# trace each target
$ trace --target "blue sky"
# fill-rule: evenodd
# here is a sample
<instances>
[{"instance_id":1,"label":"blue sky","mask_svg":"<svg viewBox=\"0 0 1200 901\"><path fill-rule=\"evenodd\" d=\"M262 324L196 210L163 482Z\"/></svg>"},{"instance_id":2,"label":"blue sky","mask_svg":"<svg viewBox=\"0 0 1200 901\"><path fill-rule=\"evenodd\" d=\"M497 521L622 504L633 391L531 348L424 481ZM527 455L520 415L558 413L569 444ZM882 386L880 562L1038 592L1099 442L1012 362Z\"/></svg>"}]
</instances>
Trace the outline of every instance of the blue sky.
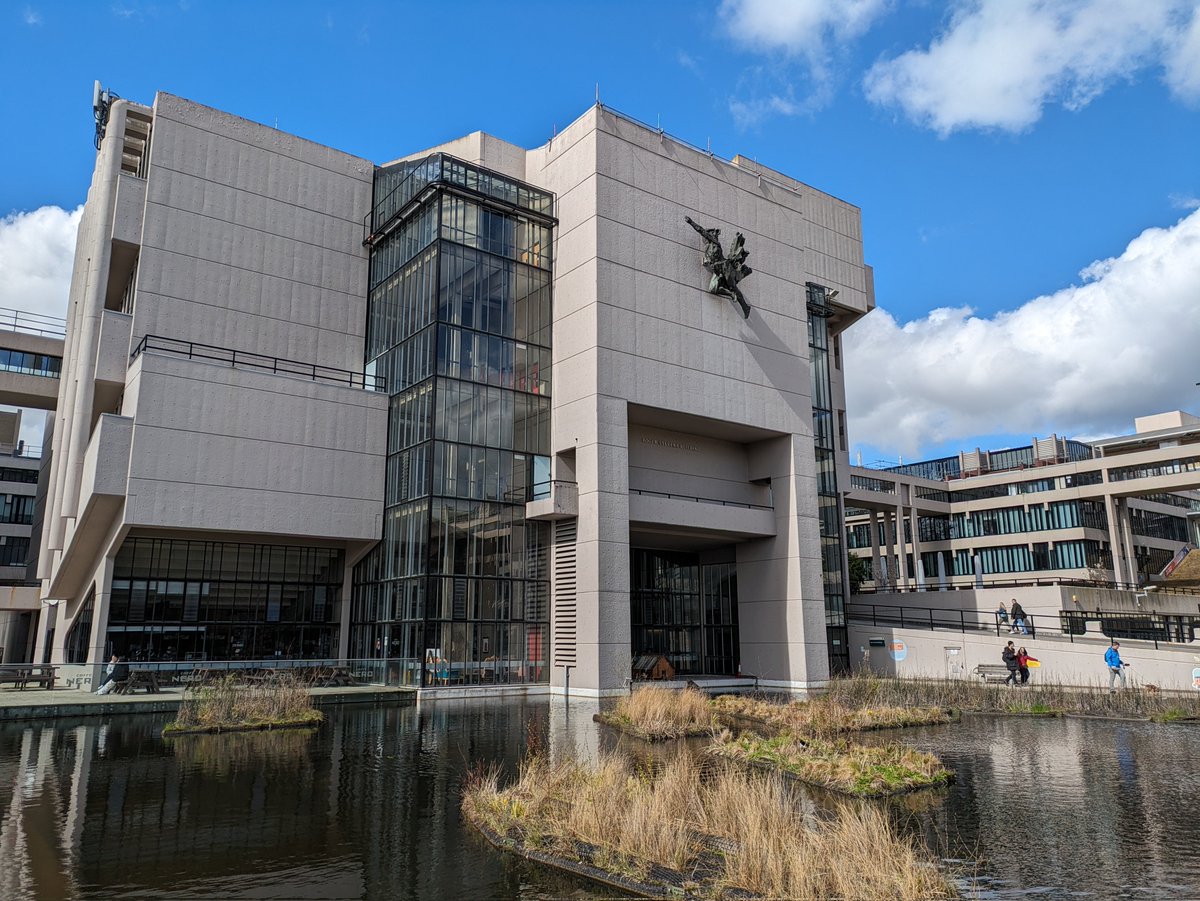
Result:
<instances>
[{"instance_id":1,"label":"blue sky","mask_svg":"<svg viewBox=\"0 0 1200 901\"><path fill-rule=\"evenodd\" d=\"M603 102L726 157L741 152L862 207L867 261L875 267L878 307L847 339L851 439L866 461L927 456L964 447L1026 443L1033 434L1100 435L1129 430L1133 415L1177 408L1199 411L1200 213L1200 18L1195 0L957 0L947 3L876 0L730 0L726 2L461 4L156 2L5 2L0 5L0 46L15 137L0 145L0 306L62 311L73 236L70 214L84 200L94 158L90 101L95 77L122 96L148 103L163 89L380 162L479 128L524 146L536 146L588 108L598 87Z\"/></svg>"}]
</instances>

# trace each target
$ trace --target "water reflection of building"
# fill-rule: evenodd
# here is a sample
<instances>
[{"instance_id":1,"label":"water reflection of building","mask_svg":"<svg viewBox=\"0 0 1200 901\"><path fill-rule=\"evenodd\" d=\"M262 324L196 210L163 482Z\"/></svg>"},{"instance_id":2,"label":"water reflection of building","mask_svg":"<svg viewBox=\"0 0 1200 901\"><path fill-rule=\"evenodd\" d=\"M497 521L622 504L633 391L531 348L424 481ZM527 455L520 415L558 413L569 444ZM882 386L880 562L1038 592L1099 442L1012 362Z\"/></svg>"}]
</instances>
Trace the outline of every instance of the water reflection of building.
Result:
<instances>
[{"instance_id":1,"label":"water reflection of building","mask_svg":"<svg viewBox=\"0 0 1200 901\"><path fill-rule=\"evenodd\" d=\"M239 893L268 885L283 896L302 895L319 881L323 897L466 897L513 878L501 861L482 848L463 848L458 811L468 761L495 761L513 771L530 727L546 731L546 707L478 703L467 710L455 702L437 707L351 708L317 733L266 733L163 740L158 716L127 717L105 726L0 726L0 898L103 897L117 890L149 893L204 885L206 894ZM455 849L455 854L430 855L431 834L437 847Z\"/></svg>"}]
</instances>

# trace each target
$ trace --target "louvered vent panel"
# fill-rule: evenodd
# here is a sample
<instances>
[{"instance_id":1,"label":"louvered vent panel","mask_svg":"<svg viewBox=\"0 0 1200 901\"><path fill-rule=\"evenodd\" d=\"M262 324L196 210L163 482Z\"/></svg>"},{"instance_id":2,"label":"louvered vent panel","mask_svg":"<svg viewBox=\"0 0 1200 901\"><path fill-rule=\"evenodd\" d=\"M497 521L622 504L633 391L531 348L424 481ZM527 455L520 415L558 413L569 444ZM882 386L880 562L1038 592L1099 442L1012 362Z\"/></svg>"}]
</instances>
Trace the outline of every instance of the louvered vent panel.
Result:
<instances>
[{"instance_id":1,"label":"louvered vent panel","mask_svg":"<svg viewBox=\"0 0 1200 901\"><path fill-rule=\"evenodd\" d=\"M555 665L576 665L577 619L576 552L577 520L560 520L555 523L553 613L553 660Z\"/></svg>"}]
</instances>

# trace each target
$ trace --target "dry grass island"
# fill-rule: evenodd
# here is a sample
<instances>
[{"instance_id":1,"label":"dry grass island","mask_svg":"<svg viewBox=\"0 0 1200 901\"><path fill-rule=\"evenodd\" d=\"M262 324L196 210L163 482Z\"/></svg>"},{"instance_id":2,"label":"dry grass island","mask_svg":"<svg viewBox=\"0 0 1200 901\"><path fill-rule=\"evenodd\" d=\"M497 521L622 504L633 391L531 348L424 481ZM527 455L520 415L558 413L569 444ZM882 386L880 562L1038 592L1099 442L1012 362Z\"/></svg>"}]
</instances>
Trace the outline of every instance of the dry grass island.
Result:
<instances>
[{"instance_id":1,"label":"dry grass island","mask_svg":"<svg viewBox=\"0 0 1200 901\"><path fill-rule=\"evenodd\" d=\"M292 673L281 673L260 683L246 684L234 674L228 674L187 691L175 719L164 728L163 735L171 735L303 727L317 727L324 717L315 706L307 684Z\"/></svg>"},{"instance_id":2,"label":"dry grass island","mask_svg":"<svg viewBox=\"0 0 1200 901\"><path fill-rule=\"evenodd\" d=\"M698 736L710 735L717 729L714 711L706 694L691 687L678 690L655 685L650 685L636 689L628 695L620 697L612 710L595 714L594 720L646 741L659 741Z\"/></svg>"},{"instance_id":3,"label":"dry grass island","mask_svg":"<svg viewBox=\"0 0 1200 901\"><path fill-rule=\"evenodd\" d=\"M655 773L633 769L626 759L608 754L593 765L535 755L525 759L516 782L501 788L496 771L475 774L464 791L464 817L498 847L647 897L669 893L707 899L739 898L872 899L907 901L958 897L955 882L909 840L899 835L883 812L859 805L840 805L826 822L808 817L781 778L719 763L702 777L700 763L681 752Z\"/></svg>"}]
</instances>

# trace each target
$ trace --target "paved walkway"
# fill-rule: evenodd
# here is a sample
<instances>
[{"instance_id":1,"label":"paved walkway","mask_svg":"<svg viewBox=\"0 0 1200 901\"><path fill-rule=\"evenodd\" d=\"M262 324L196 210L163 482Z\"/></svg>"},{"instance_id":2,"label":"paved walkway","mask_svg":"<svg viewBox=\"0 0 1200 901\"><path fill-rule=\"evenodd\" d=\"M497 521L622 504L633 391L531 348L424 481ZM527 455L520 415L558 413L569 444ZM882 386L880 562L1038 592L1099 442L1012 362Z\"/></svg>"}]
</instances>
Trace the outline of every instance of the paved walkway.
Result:
<instances>
[{"instance_id":1,"label":"paved walkway","mask_svg":"<svg viewBox=\"0 0 1200 901\"><path fill-rule=\"evenodd\" d=\"M30 687L22 691L7 687L0 689L0 723L16 720L173 711L180 706L184 690L177 686L167 686L157 694L138 693L130 695L99 695L74 688L49 689ZM311 692L318 707L345 703L416 702L416 693L413 689L366 685L345 687L313 688Z\"/></svg>"}]
</instances>

